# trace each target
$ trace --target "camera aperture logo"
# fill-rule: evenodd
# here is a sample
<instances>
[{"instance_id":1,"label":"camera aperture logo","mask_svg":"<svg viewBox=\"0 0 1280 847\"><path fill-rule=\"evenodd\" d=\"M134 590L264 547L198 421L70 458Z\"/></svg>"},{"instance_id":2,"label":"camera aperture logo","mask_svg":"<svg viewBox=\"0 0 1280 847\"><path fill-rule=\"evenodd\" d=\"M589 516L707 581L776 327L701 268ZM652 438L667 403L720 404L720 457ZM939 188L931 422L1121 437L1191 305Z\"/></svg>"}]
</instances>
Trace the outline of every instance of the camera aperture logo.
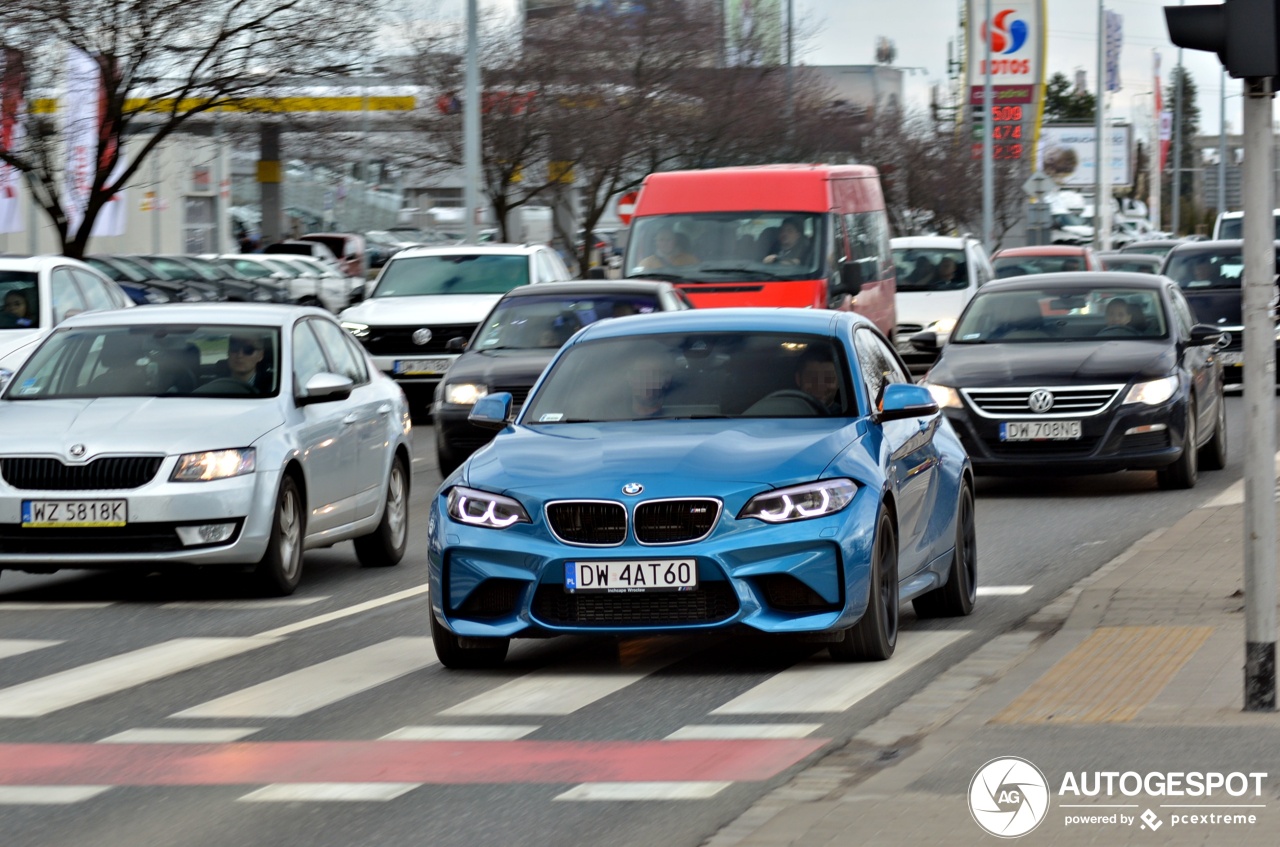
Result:
<instances>
[{"instance_id":1,"label":"camera aperture logo","mask_svg":"<svg viewBox=\"0 0 1280 847\"><path fill-rule=\"evenodd\" d=\"M1032 762L1016 757L1003 757L989 761L979 769L971 781L969 793L969 808L976 823L990 834L1004 838L1015 838L1031 832L1045 819L1049 808L1050 791L1044 774Z\"/></svg>"}]
</instances>

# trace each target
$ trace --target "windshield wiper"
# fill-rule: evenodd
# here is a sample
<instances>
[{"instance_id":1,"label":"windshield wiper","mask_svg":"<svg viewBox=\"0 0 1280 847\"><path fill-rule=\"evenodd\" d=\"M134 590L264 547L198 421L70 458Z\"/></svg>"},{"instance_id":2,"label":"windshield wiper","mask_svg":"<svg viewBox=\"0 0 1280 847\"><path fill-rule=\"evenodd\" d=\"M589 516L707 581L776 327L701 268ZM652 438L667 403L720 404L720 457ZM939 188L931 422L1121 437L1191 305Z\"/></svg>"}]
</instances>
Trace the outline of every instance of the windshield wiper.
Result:
<instances>
[{"instance_id":1,"label":"windshield wiper","mask_svg":"<svg viewBox=\"0 0 1280 847\"><path fill-rule=\"evenodd\" d=\"M749 269L738 267L713 267L711 268L700 268L698 273L731 273L746 276L750 275L753 279L780 280L785 278L781 275L766 271L755 269Z\"/></svg>"},{"instance_id":2,"label":"windshield wiper","mask_svg":"<svg viewBox=\"0 0 1280 847\"><path fill-rule=\"evenodd\" d=\"M688 277L681 275L654 271L636 275L630 275L623 278L626 279L655 279L672 282L685 282L689 281Z\"/></svg>"}]
</instances>

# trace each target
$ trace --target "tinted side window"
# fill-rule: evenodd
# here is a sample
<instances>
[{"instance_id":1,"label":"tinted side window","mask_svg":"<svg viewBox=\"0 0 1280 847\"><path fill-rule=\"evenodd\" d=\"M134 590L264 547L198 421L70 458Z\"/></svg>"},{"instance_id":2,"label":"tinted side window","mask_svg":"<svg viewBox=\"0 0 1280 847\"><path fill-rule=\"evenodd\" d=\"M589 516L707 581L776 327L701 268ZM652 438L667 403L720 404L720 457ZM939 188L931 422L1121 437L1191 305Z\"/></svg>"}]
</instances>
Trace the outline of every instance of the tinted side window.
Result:
<instances>
[{"instance_id":1,"label":"tinted side window","mask_svg":"<svg viewBox=\"0 0 1280 847\"><path fill-rule=\"evenodd\" d=\"M109 310L118 307L103 282L94 275L78 269L73 269L73 274L79 282L89 310Z\"/></svg>"},{"instance_id":2,"label":"tinted side window","mask_svg":"<svg viewBox=\"0 0 1280 847\"><path fill-rule=\"evenodd\" d=\"M69 267L58 267L51 274L51 294L53 299L54 323L60 323L68 317L86 311L86 304Z\"/></svg>"},{"instance_id":3,"label":"tinted side window","mask_svg":"<svg viewBox=\"0 0 1280 847\"><path fill-rule=\"evenodd\" d=\"M862 280L874 280L886 278L893 274L893 265L889 242L889 230L885 211L874 211L870 212L850 213L843 215L848 238L849 259L862 265Z\"/></svg>"},{"instance_id":4,"label":"tinted side window","mask_svg":"<svg viewBox=\"0 0 1280 847\"><path fill-rule=\"evenodd\" d=\"M858 359L858 367L867 390L873 408L877 408L885 386L894 383L910 383L911 381L898 363L896 356L875 333L868 329L863 328L856 331L854 338L855 348Z\"/></svg>"}]
</instances>

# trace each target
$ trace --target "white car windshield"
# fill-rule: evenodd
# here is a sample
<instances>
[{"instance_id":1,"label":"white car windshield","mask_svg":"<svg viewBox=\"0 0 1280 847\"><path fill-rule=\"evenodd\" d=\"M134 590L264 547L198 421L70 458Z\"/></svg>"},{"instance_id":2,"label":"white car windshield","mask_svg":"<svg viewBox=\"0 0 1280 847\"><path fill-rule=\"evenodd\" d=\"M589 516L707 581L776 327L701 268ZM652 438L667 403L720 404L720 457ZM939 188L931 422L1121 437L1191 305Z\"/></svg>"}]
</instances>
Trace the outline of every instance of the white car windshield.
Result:
<instances>
[{"instance_id":1,"label":"white car windshield","mask_svg":"<svg viewBox=\"0 0 1280 847\"><path fill-rule=\"evenodd\" d=\"M224 325L152 326L74 327L55 331L12 378L4 399L21 401L119 396L173 397L206 396L249 398L277 395L279 388L279 330L273 327Z\"/></svg>"},{"instance_id":2,"label":"white car windshield","mask_svg":"<svg viewBox=\"0 0 1280 847\"><path fill-rule=\"evenodd\" d=\"M386 265L372 294L373 298L422 295L485 294L503 293L529 283L529 261L527 256L474 253L452 254L395 258Z\"/></svg>"},{"instance_id":3,"label":"white car windshield","mask_svg":"<svg viewBox=\"0 0 1280 847\"><path fill-rule=\"evenodd\" d=\"M856 414L846 361L837 344L827 337L771 332L725 332L713 333L647 335L604 339L573 345L562 354L527 407L520 421L528 426L630 420L724 418L775 418L845 416Z\"/></svg>"}]
</instances>

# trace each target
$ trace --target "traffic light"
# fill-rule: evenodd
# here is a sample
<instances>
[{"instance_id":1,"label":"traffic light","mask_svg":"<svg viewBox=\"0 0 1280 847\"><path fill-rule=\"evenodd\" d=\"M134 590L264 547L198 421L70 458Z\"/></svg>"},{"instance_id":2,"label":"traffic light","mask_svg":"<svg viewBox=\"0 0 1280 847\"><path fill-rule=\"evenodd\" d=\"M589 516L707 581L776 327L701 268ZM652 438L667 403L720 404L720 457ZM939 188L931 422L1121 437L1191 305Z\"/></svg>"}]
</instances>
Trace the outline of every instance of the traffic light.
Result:
<instances>
[{"instance_id":1,"label":"traffic light","mask_svg":"<svg viewBox=\"0 0 1280 847\"><path fill-rule=\"evenodd\" d=\"M1280 76L1280 41L1276 28L1278 0L1227 0L1219 5L1164 6L1168 32L1174 45L1190 49L1215 52L1230 75L1239 78Z\"/></svg>"}]
</instances>

